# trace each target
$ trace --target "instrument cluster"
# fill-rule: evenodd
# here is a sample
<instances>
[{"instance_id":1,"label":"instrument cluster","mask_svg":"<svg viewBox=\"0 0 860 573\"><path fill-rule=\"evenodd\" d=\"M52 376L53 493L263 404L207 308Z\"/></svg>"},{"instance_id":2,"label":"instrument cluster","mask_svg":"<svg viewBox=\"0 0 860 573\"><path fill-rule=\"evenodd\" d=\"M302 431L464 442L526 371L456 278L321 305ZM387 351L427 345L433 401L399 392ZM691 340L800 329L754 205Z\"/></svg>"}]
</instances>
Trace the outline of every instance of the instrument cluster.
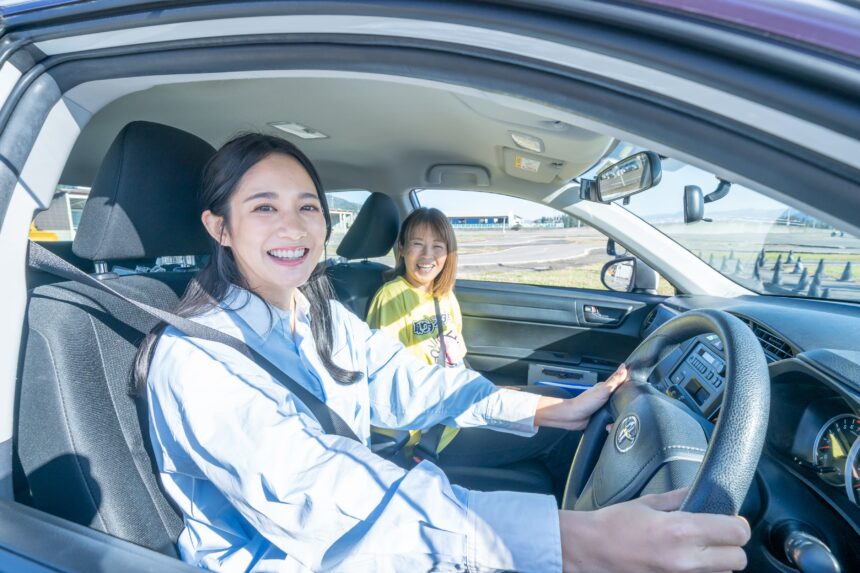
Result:
<instances>
[{"instance_id":1,"label":"instrument cluster","mask_svg":"<svg viewBox=\"0 0 860 573\"><path fill-rule=\"evenodd\" d=\"M769 441L784 453L789 455L794 462L812 472L832 491L843 490L853 504L860 505L860 415L841 397L814 398L808 402L802 399L807 392L804 386L794 387L795 394L791 395L792 386L773 386L777 394L771 413L771 426L768 433ZM792 398L793 402L786 406L784 400Z\"/></svg>"}]
</instances>

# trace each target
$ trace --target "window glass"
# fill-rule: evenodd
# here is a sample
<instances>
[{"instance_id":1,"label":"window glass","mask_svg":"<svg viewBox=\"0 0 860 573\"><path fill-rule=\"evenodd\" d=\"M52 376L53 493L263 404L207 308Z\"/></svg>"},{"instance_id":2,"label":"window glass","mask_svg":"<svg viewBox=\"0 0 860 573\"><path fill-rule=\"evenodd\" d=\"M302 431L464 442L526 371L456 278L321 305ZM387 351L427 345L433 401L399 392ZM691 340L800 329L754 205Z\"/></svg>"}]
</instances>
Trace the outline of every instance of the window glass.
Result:
<instances>
[{"instance_id":1,"label":"window glass","mask_svg":"<svg viewBox=\"0 0 860 573\"><path fill-rule=\"evenodd\" d=\"M537 203L493 193L437 190L422 190L417 193L420 206L439 208L448 216L456 233L458 245L458 279L606 290L600 279L600 273L604 264L615 257L607 254L607 236L569 215ZM674 290L668 282L661 278L658 291L662 294L674 294ZM624 251L618 247L619 254Z\"/></svg>"},{"instance_id":2,"label":"window glass","mask_svg":"<svg viewBox=\"0 0 860 573\"><path fill-rule=\"evenodd\" d=\"M660 184L632 197L624 207L679 243L729 279L760 294L853 301L860 301L860 239L831 224L740 184L724 185L712 174L674 159L664 159ZM696 221L685 220L684 214L685 195L709 196L706 203L702 200L703 219Z\"/></svg>"},{"instance_id":3,"label":"window glass","mask_svg":"<svg viewBox=\"0 0 860 573\"><path fill-rule=\"evenodd\" d=\"M48 208L36 214L34 221L31 238L35 240L52 240L69 241L73 240L79 224L84 205L88 197L89 188L59 185Z\"/></svg>"}]
</instances>

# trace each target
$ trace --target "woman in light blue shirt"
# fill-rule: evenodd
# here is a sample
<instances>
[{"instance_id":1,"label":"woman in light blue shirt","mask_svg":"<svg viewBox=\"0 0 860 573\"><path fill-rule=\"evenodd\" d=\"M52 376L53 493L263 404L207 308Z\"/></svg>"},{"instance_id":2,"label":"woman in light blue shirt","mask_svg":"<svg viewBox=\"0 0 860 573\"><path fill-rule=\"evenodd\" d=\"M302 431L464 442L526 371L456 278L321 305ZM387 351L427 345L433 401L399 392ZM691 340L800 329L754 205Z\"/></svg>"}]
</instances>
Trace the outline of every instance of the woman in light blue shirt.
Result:
<instances>
[{"instance_id":1,"label":"woman in light blue shirt","mask_svg":"<svg viewBox=\"0 0 860 573\"><path fill-rule=\"evenodd\" d=\"M496 388L490 381L467 369L445 369L418 362L398 343L372 330L333 299L325 275L317 265L330 232L330 219L320 181L310 161L288 141L252 133L229 141L211 160L204 175L202 222L214 240L212 257L185 293L178 313L243 340L327 404L348 423L361 442L326 433L301 401L254 363L229 346L184 336L172 328L151 334L141 348L136 373L148 396L153 446L163 486L184 515L185 527L179 538L179 553L190 564L220 571L650 571L721 571L745 567L742 546L749 537L749 527L739 518L671 513L682 501L684 491L642 498L593 512L559 511L552 496L524 493L471 491L451 484L438 468L426 460L408 471L373 454L368 447L371 425L395 429L420 429L440 423L464 428L482 426L522 436L533 435L539 425L579 431L625 377L624 370L580 396L567 400Z\"/></svg>"}]
</instances>

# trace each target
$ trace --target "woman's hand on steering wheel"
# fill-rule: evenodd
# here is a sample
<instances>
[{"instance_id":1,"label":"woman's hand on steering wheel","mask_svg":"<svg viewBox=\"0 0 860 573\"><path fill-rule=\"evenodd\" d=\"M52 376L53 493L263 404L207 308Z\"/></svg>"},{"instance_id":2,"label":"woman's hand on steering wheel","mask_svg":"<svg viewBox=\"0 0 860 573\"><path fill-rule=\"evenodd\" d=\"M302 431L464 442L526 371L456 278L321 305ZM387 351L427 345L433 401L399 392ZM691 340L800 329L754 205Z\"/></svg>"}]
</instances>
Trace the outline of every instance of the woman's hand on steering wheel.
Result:
<instances>
[{"instance_id":1,"label":"woman's hand on steering wheel","mask_svg":"<svg viewBox=\"0 0 860 573\"><path fill-rule=\"evenodd\" d=\"M736 571L746 568L747 560L742 547L750 538L750 526L742 517L691 513L677 511L688 492L686 488L659 494L646 495L634 500L588 512L559 511L564 572L692 572L703 573Z\"/></svg>"},{"instance_id":2,"label":"woman's hand on steering wheel","mask_svg":"<svg viewBox=\"0 0 860 573\"><path fill-rule=\"evenodd\" d=\"M584 430L592 414L601 408L609 399L614 391L628 379L628 372L625 365L621 364L617 370L605 381L598 383L574 398L565 399L543 396L539 399L535 419L535 425L553 427L576 431Z\"/></svg>"}]
</instances>

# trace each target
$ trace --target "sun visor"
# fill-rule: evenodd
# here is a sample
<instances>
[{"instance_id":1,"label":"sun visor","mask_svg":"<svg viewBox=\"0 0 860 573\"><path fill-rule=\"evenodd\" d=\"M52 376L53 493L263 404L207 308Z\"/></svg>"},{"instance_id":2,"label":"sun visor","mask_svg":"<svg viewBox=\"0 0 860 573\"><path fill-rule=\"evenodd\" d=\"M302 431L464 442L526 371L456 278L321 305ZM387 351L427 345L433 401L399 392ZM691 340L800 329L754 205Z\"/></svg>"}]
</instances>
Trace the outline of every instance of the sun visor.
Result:
<instances>
[{"instance_id":1,"label":"sun visor","mask_svg":"<svg viewBox=\"0 0 860 573\"><path fill-rule=\"evenodd\" d=\"M565 161L544 156L503 147L504 170L508 175L536 183L551 183L565 166Z\"/></svg>"}]
</instances>

